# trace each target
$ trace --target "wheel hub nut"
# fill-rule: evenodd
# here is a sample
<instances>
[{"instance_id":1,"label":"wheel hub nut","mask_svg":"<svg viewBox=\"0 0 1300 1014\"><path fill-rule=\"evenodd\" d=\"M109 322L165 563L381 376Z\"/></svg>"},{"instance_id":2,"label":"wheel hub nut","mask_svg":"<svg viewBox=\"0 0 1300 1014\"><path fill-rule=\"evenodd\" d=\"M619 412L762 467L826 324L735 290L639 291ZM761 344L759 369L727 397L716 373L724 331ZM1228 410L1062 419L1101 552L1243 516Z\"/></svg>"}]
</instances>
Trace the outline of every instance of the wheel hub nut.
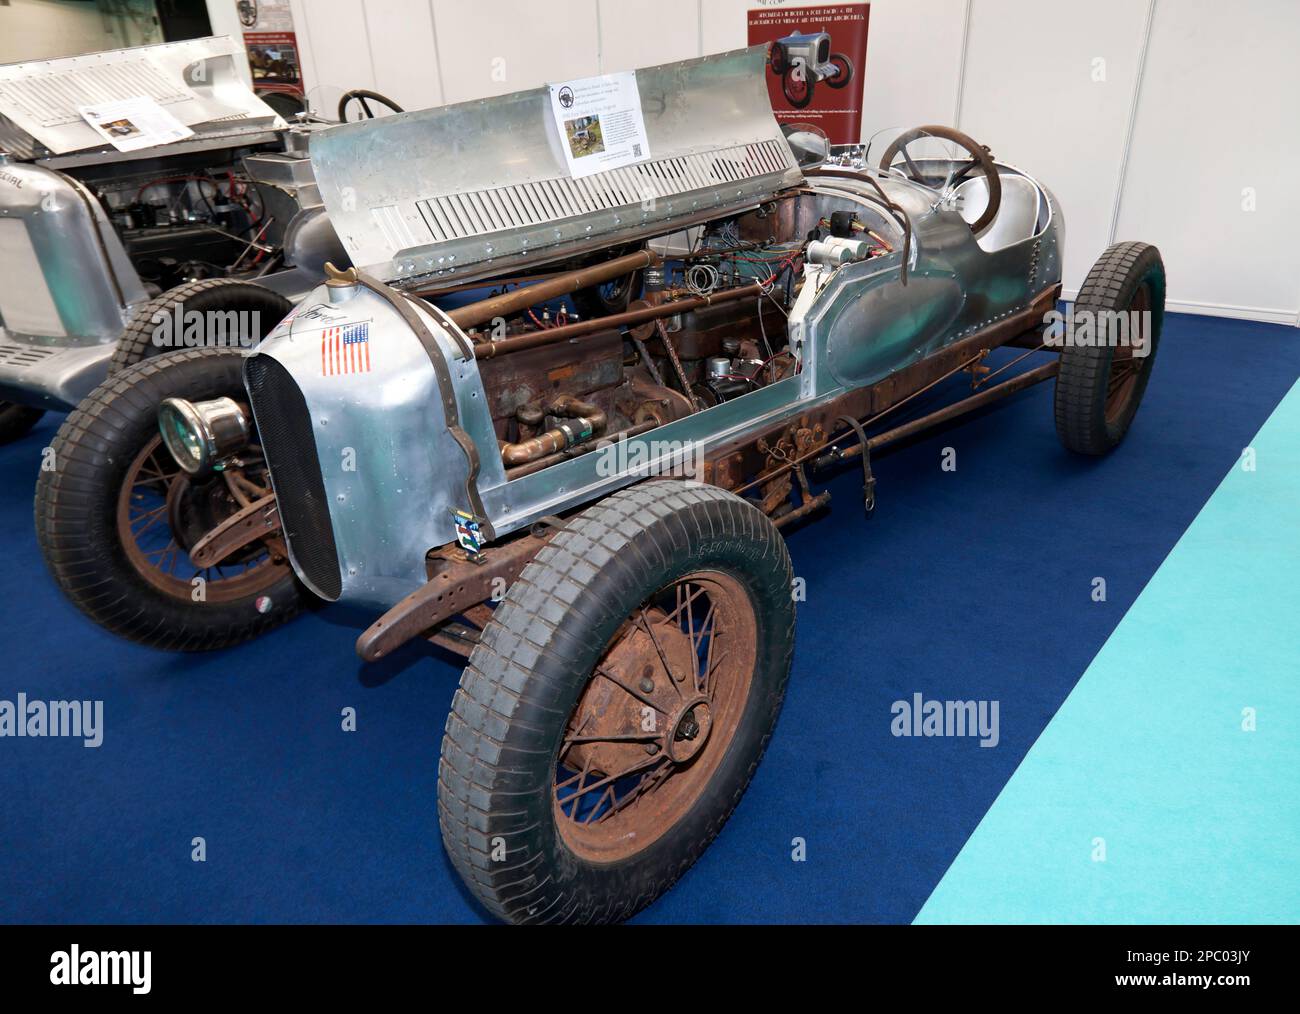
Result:
<instances>
[{"instance_id":1,"label":"wheel hub nut","mask_svg":"<svg viewBox=\"0 0 1300 1014\"><path fill-rule=\"evenodd\" d=\"M712 716L708 700L702 696L692 700L688 700L673 719L669 727L671 731L666 740L665 747L669 758L676 763L685 763L694 757L703 749L712 726Z\"/></svg>"}]
</instances>

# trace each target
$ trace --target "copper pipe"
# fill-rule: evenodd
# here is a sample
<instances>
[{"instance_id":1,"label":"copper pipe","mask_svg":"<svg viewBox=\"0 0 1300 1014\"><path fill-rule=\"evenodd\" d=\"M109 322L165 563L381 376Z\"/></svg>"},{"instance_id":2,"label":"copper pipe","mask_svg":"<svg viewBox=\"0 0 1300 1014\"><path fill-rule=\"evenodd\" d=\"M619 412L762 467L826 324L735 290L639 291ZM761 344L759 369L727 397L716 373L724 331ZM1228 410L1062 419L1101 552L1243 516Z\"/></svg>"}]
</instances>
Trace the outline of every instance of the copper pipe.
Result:
<instances>
[{"instance_id":1,"label":"copper pipe","mask_svg":"<svg viewBox=\"0 0 1300 1014\"><path fill-rule=\"evenodd\" d=\"M475 347L476 358L481 360L559 342L618 327L628 326L675 315L705 306L716 305L761 294L763 288L756 284L702 297L692 297L641 309L589 320L570 325L548 329L497 341L479 343Z\"/></svg>"},{"instance_id":2,"label":"copper pipe","mask_svg":"<svg viewBox=\"0 0 1300 1014\"><path fill-rule=\"evenodd\" d=\"M547 411L550 415L559 417L584 419L590 422L594 431L604 430L609 420L605 412L593 403L582 400L572 395L565 394L555 397L547 407Z\"/></svg>"},{"instance_id":3,"label":"copper pipe","mask_svg":"<svg viewBox=\"0 0 1300 1014\"><path fill-rule=\"evenodd\" d=\"M556 429L518 443L502 445L501 451L503 462L507 468L526 464L538 458L559 452L569 446L572 442L569 434L564 430Z\"/></svg>"},{"instance_id":4,"label":"copper pipe","mask_svg":"<svg viewBox=\"0 0 1300 1014\"><path fill-rule=\"evenodd\" d=\"M513 481L546 469L553 465L616 445L621 440L631 439L660 427L660 423L652 420L632 427L597 441L581 445L538 459L527 464L507 471L507 481Z\"/></svg>"},{"instance_id":5,"label":"copper pipe","mask_svg":"<svg viewBox=\"0 0 1300 1014\"><path fill-rule=\"evenodd\" d=\"M538 304L605 282L621 277L659 262L659 257L650 251L642 250L613 260L556 276L551 279L485 299L451 311L448 315L453 322L465 329L472 328L498 318L507 318Z\"/></svg>"},{"instance_id":6,"label":"copper pipe","mask_svg":"<svg viewBox=\"0 0 1300 1014\"><path fill-rule=\"evenodd\" d=\"M582 401L570 395L561 395L551 402L546 411L549 415L572 419L575 425L562 425L538 436L518 443L503 445L501 450L503 462L508 468L525 465L543 457L556 454L590 439L593 434L605 428L608 422L607 414L594 404Z\"/></svg>"},{"instance_id":7,"label":"copper pipe","mask_svg":"<svg viewBox=\"0 0 1300 1014\"><path fill-rule=\"evenodd\" d=\"M410 293L422 299L431 300L468 291L499 288L504 292L508 287L534 284L561 276L566 272L553 271L529 275L520 275L465 282L438 287L415 289Z\"/></svg>"}]
</instances>

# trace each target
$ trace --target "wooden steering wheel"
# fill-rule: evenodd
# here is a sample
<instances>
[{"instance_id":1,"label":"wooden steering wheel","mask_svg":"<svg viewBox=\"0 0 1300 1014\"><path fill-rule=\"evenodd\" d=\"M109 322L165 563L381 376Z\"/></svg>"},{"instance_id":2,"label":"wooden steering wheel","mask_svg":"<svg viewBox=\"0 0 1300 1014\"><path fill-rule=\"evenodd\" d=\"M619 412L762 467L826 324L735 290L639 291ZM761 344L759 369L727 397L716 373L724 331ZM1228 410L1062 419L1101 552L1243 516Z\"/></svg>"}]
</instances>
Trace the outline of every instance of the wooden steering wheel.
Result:
<instances>
[{"instance_id":1,"label":"wooden steering wheel","mask_svg":"<svg viewBox=\"0 0 1300 1014\"><path fill-rule=\"evenodd\" d=\"M989 149L962 132L941 125L924 125L905 132L893 141L883 154L879 164L880 170L889 171L901 153L904 160L904 175L916 182L929 186L924 173L908 152L908 144L923 138L939 138L956 144L966 151L970 159L948 180L949 187L954 187L977 168L985 176L988 192L988 203L982 214L971 226L973 232L978 233L987 228L997 215L1001 200L1001 188L1000 177Z\"/></svg>"}]
</instances>

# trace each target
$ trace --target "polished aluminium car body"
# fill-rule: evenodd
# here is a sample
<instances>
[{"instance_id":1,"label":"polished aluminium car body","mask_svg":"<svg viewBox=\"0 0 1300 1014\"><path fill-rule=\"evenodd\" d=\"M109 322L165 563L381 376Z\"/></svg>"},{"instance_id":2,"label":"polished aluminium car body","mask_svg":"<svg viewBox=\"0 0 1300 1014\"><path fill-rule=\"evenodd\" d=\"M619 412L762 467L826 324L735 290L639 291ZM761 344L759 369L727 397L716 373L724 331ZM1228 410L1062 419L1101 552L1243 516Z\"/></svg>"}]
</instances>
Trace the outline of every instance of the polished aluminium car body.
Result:
<instances>
[{"instance_id":1,"label":"polished aluminium car body","mask_svg":"<svg viewBox=\"0 0 1300 1014\"><path fill-rule=\"evenodd\" d=\"M325 258L340 255L313 180L306 147L314 125L288 125L250 90L235 70L242 51L231 38L207 38L0 67L0 399L41 409L69 410L106 377L115 346L134 313L156 293L147 289L105 207L120 194L134 195L141 182L185 175L195 164L218 165L232 158L257 185L271 222L262 239L284 245L288 269L260 277L259 284L296 299L320 280ZM195 132L189 138L135 151L118 151L102 139L80 115L77 106L144 95L152 99Z\"/></svg>"},{"instance_id":2,"label":"polished aluminium car body","mask_svg":"<svg viewBox=\"0 0 1300 1014\"><path fill-rule=\"evenodd\" d=\"M936 355L1000 322L1030 317L1060 290L1061 218L1050 192L1011 166L998 165L1011 199L1003 202L1008 224L977 238L967 221L980 199L980 180L940 191L890 173L842 163L802 167L770 111L764 77L765 47L637 71L650 148L647 161L576 181L567 173L558 135L547 121L544 89L337 128L317 140L311 153L323 199L360 275L319 287L264 341L245 367L250 399L266 450L295 569L317 595L370 608L387 608L427 583L427 552L457 542L457 516L476 518L487 541L498 540L634 483L689 445L709 454L752 433L815 411ZM881 194L898 209L910 241L867 261L810 264L788 324L799 373L630 439L630 457L650 467L610 471L602 455L585 455L510 481L501 459L471 338L440 311L405 294L639 241L761 206L774 197L795 192L832 203L851 202L878 214ZM324 362L323 331L360 326L368 333L368 372L341 376Z\"/></svg>"}]
</instances>

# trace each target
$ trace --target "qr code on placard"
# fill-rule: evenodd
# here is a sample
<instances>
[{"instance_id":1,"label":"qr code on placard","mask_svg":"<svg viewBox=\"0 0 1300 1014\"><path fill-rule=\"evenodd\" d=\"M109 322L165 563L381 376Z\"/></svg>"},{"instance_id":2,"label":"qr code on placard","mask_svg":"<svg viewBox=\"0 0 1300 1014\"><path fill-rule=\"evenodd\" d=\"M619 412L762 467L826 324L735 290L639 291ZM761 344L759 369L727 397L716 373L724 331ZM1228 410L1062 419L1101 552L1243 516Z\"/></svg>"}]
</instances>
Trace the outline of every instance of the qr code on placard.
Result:
<instances>
[{"instance_id":1,"label":"qr code on placard","mask_svg":"<svg viewBox=\"0 0 1300 1014\"><path fill-rule=\"evenodd\" d=\"M632 147L632 154L634 158L638 158L642 156L642 146L638 143L634 143Z\"/></svg>"}]
</instances>

